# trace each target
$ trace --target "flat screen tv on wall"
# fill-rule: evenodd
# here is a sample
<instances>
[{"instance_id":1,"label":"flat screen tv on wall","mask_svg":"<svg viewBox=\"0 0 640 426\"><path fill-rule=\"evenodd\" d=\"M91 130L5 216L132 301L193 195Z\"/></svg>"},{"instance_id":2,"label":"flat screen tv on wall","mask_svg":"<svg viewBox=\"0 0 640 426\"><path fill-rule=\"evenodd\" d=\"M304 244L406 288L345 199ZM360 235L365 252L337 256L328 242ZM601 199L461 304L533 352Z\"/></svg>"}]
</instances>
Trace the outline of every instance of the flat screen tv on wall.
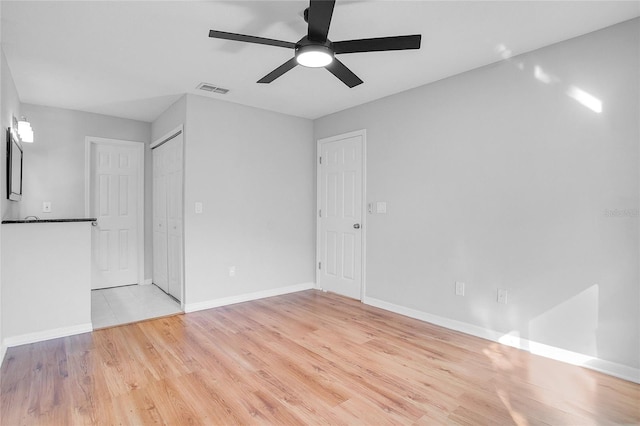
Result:
<instances>
[{"instance_id":1,"label":"flat screen tv on wall","mask_svg":"<svg viewBox=\"0 0 640 426\"><path fill-rule=\"evenodd\" d=\"M8 128L6 137L7 147L7 199L15 201L20 201L22 197L22 179L23 157L23 151L19 141L14 135L10 128Z\"/></svg>"}]
</instances>

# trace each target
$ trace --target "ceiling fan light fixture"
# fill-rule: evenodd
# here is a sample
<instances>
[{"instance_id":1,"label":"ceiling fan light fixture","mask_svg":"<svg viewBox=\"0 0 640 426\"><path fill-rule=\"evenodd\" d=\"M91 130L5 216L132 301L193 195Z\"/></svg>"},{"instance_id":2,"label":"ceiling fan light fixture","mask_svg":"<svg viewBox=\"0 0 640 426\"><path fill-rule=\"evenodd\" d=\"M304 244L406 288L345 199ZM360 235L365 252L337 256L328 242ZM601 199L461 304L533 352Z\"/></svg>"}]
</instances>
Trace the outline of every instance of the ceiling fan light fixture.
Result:
<instances>
[{"instance_id":1,"label":"ceiling fan light fixture","mask_svg":"<svg viewBox=\"0 0 640 426\"><path fill-rule=\"evenodd\" d=\"M308 45L302 46L296 51L296 59L299 64L306 67L316 68L319 67L324 67L330 64L333 60L333 52L328 47L320 45Z\"/></svg>"}]
</instances>

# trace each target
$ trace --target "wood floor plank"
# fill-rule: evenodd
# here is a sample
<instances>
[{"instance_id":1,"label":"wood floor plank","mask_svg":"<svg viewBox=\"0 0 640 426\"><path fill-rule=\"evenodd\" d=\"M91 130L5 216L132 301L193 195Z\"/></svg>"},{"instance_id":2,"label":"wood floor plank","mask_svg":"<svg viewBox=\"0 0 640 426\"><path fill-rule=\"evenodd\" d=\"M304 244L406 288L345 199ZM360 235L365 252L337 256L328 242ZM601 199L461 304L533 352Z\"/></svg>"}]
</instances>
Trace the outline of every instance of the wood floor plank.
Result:
<instances>
[{"instance_id":1,"label":"wood floor plank","mask_svg":"<svg viewBox=\"0 0 640 426\"><path fill-rule=\"evenodd\" d=\"M418 418L423 415L425 409L432 406L432 401L442 405L446 403L450 406L457 406L457 396L452 396L456 391L450 381L446 388L447 396L427 383L428 379L419 372L412 371L407 375L403 365L391 365L383 359L384 355L371 353L363 346L354 346L342 341L333 345L324 340L313 344L323 348L322 354L330 361L331 371L339 377L346 379L350 388L368 400L375 406L388 413L398 409L406 414L404 416ZM388 374L390 365L393 369L393 374ZM462 391L458 387L458 395ZM433 398L437 392L437 398Z\"/></svg>"},{"instance_id":2,"label":"wood floor plank","mask_svg":"<svg viewBox=\"0 0 640 426\"><path fill-rule=\"evenodd\" d=\"M0 370L0 425L223 424L308 424L349 425L515 424L519 425L640 424L640 385L548 359L359 303L333 294L313 290L100 330L94 332L9 349Z\"/></svg>"}]
</instances>

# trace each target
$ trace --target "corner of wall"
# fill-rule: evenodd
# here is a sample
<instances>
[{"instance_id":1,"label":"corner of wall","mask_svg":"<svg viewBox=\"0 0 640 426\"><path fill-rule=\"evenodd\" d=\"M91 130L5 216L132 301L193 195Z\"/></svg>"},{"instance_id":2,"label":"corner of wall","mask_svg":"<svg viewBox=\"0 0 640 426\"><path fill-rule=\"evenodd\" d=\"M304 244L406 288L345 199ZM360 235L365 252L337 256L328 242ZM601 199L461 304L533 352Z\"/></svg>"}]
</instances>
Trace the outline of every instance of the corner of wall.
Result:
<instances>
[{"instance_id":1,"label":"corner of wall","mask_svg":"<svg viewBox=\"0 0 640 426\"><path fill-rule=\"evenodd\" d=\"M1 299L2 290L1 269L0 272L0 368L2 365L6 352L6 348L3 342L2 321L2 297ZM0 33L0 101L2 98L2 90L3 74L2 70L4 66L5 55L2 49L1 38L1 30ZM4 201L0 195L0 213L4 211L3 205ZM2 4L0 1L0 24L1 22L2 8ZM1 225L0 227L0 242L1 240ZM0 244L0 259L1 257L1 242Z\"/></svg>"},{"instance_id":2,"label":"corner of wall","mask_svg":"<svg viewBox=\"0 0 640 426\"><path fill-rule=\"evenodd\" d=\"M20 114L21 106L19 97L4 51L0 48L0 83L2 96L0 98L0 111L1 109L0 121L3 129L5 130L13 125L13 116L18 117ZM6 177L4 173L0 173L0 186L2 203L0 205L1 216L3 219L8 218L13 218L19 216L19 202L9 202L5 199ZM3 131L3 136L1 136L0 152L5 152L6 146L6 142Z\"/></svg>"},{"instance_id":3,"label":"corner of wall","mask_svg":"<svg viewBox=\"0 0 640 426\"><path fill-rule=\"evenodd\" d=\"M7 349L7 347L4 343L4 342L0 344L0 367L1 367L4 361Z\"/></svg>"}]
</instances>

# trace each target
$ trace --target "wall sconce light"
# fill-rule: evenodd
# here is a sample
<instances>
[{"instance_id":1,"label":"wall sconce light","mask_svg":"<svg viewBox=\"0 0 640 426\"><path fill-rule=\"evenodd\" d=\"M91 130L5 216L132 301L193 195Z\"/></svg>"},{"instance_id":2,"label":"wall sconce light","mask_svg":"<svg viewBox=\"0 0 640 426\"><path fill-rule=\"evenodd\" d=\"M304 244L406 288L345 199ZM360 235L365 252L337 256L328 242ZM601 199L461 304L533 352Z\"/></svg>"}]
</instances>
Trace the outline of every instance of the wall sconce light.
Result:
<instances>
[{"instance_id":1,"label":"wall sconce light","mask_svg":"<svg viewBox=\"0 0 640 426\"><path fill-rule=\"evenodd\" d=\"M18 133L22 143L34 143L34 133L32 128L30 122L27 121L26 117L23 116L18 122Z\"/></svg>"}]
</instances>

